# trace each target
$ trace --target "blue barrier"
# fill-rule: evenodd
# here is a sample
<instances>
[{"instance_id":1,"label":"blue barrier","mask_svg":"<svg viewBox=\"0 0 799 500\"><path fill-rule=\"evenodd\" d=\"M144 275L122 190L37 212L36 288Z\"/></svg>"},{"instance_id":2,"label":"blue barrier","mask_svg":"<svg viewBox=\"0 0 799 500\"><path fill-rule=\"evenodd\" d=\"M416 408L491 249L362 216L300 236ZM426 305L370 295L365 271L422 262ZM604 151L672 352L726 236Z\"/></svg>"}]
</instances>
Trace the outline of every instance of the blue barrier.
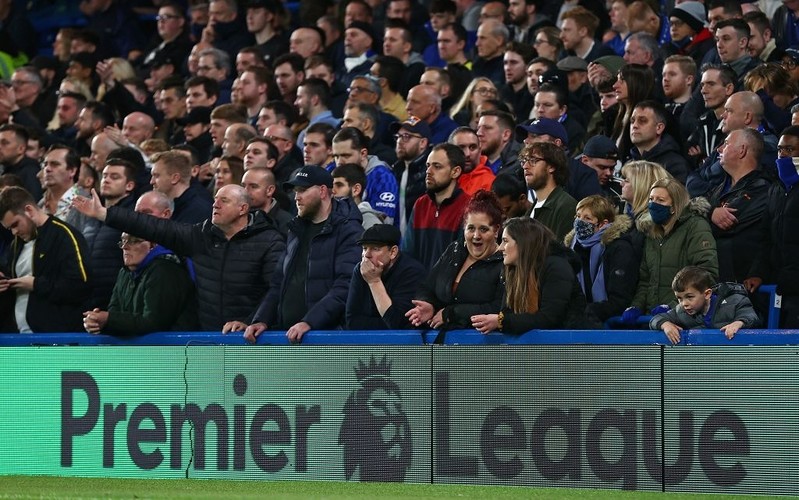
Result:
<instances>
[{"instance_id":1,"label":"blue barrier","mask_svg":"<svg viewBox=\"0 0 799 500\"><path fill-rule=\"evenodd\" d=\"M671 345L662 332L650 330L534 330L518 336L493 333L485 335L473 330L454 330L443 334L443 345ZM217 332L158 332L135 337L119 337L78 333L6 334L0 336L0 347L37 346L102 346L106 345L125 346L247 345L241 333L221 334ZM428 345L433 343L440 334L437 330L425 331L310 331L303 338L302 345L318 346L373 345ZM799 345L799 330L740 330L733 339L729 341L720 330L684 330L679 345L700 346L725 345L729 346L778 345ZM283 332L264 332L258 338L257 345L286 346L291 345Z\"/></svg>"}]
</instances>

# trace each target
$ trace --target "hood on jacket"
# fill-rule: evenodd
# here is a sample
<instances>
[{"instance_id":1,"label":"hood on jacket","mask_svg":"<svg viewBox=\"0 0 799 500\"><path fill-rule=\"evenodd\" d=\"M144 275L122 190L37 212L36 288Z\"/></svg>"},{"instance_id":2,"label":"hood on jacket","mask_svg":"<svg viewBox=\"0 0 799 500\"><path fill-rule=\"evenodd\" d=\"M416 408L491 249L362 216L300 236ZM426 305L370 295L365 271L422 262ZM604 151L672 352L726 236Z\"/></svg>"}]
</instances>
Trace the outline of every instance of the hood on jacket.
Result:
<instances>
[{"instance_id":1,"label":"hood on jacket","mask_svg":"<svg viewBox=\"0 0 799 500\"><path fill-rule=\"evenodd\" d=\"M705 219L710 212L711 206L707 199L703 197L697 197L691 199L689 203L678 217L677 226L683 223L689 218L693 216L698 216ZM636 226L640 232L650 237L655 236L653 232L655 225L647 211L636 219Z\"/></svg>"},{"instance_id":2,"label":"hood on jacket","mask_svg":"<svg viewBox=\"0 0 799 500\"><path fill-rule=\"evenodd\" d=\"M748 298L748 294L743 284L732 282L722 282L717 284L712 287L712 291L721 299L727 298L732 295L742 295Z\"/></svg>"},{"instance_id":3,"label":"hood on jacket","mask_svg":"<svg viewBox=\"0 0 799 500\"><path fill-rule=\"evenodd\" d=\"M647 152L641 154L638 148L634 146L630 152L632 157L636 160L644 159L649 161L658 162L657 159L671 153L681 154L680 148L676 140L671 135L665 134L661 137L660 142Z\"/></svg>"},{"instance_id":4,"label":"hood on jacket","mask_svg":"<svg viewBox=\"0 0 799 500\"><path fill-rule=\"evenodd\" d=\"M603 232L601 239L601 244L606 246L626 233L633 225L632 219L627 214L617 214L613 223ZM574 239L574 231L573 229L564 237L564 243L567 248L571 248L572 242Z\"/></svg>"},{"instance_id":5,"label":"hood on jacket","mask_svg":"<svg viewBox=\"0 0 799 500\"><path fill-rule=\"evenodd\" d=\"M391 171L391 168L383 161L375 155L367 155L367 165L365 169L365 173L369 174L368 173L378 166L382 165Z\"/></svg>"}]
</instances>

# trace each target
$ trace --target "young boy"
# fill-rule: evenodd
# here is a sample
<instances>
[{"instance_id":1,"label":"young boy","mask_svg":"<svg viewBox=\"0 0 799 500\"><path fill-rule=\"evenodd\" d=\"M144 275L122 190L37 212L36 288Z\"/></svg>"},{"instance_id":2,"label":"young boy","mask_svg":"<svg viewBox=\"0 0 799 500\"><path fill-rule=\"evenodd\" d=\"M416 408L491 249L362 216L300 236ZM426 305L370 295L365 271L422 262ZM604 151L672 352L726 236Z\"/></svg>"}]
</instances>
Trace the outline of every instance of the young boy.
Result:
<instances>
[{"instance_id":1,"label":"young boy","mask_svg":"<svg viewBox=\"0 0 799 500\"><path fill-rule=\"evenodd\" d=\"M680 340L680 331L686 328L718 328L731 340L740 328L751 328L757 326L759 319L742 285L734 283L722 283L714 286L710 273L700 267L688 266L679 271L673 279L672 287L678 303L677 307L653 317L650 322L650 329L662 329L671 343L676 345Z\"/></svg>"}]
</instances>

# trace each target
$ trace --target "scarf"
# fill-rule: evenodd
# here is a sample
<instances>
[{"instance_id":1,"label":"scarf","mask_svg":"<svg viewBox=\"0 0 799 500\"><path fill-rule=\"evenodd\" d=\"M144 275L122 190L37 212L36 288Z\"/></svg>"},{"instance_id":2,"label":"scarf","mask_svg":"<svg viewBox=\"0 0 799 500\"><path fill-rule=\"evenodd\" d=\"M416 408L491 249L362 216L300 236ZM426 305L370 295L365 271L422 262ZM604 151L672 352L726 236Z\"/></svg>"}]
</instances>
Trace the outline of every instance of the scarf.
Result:
<instances>
[{"instance_id":1,"label":"scarf","mask_svg":"<svg viewBox=\"0 0 799 500\"><path fill-rule=\"evenodd\" d=\"M601 237L610 225L607 225L588 238L583 239L576 236L572 243L572 249L577 242L583 247L590 250L589 259L589 270L591 282L591 293L593 302L601 302L607 300L607 292L605 288L604 273L604 267L602 258L605 248L601 241ZM583 290L587 290L583 272L578 272L577 278Z\"/></svg>"}]
</instances>

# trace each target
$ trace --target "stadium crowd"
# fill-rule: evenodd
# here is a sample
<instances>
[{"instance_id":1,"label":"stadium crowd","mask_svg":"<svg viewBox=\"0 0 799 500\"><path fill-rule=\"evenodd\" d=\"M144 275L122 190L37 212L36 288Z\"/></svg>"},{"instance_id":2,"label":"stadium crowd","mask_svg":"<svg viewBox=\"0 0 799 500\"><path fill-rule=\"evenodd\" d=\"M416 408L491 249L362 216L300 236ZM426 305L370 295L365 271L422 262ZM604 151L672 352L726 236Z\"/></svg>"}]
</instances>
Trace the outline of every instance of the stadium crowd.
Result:
<instances>
[{"instance_id":1,"label":"stadium crowd","mask_svg":"<svg viewBox=\"0 0 799 500\"><path fill-rule=\"evenodd\" d=\"M285 5L279 0L154 1L140 12L121 0L82 0L79 5L87 23L57 30L51 56L37 53L24 9L0 2L0 195L0 328L5 332L80 331L128 335L167 330L241 331L250 342L266 329L283 330L295 342L311 329L475 328L482 332L522 333L531 329L598 328L615 316L632 328L644 314L675 343L681 324L719 328L731 338L740 327L755 327L767 308L758 287L773 282L782 296L781 328L799 328L799 202L793 188L799 181L799 0L603 0L341 0L317 0Z\"/></svg>"}]
</instances>

